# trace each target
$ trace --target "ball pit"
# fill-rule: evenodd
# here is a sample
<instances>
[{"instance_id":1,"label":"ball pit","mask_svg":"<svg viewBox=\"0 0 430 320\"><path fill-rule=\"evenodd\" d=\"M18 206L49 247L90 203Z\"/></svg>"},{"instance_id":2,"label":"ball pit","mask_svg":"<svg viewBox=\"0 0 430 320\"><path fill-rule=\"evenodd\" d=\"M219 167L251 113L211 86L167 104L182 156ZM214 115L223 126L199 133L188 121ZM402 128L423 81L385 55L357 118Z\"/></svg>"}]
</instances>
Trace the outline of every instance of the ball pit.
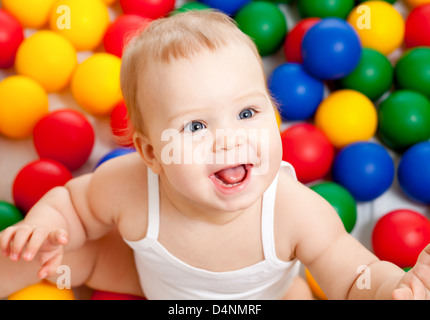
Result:
<instances>
[{"instance_id":1,"label":"ball pit","mask_svg":"<svg viewBox=\"0 0 430 320\"><path fill-rule=\"evenodd\" d=\"M273 71L268 80L268 86L271 93L280 108L280 114L283 119L288 120L305 120L312 117L323 98L324 90L323 82L313 77L306 72L302 65L294 63L286 63L279 66Z\"/></svg>"},{"instance_id":2,"label":"ball pit","mask_svg":"<svg viewBox=\"0 0 430 320\"><path fill-rule=\"evenodd\" d=\"M414 19L409 13L421 5L430 4L429 0L388 0L380 2L391 3L404 17L403 23L406 22L405 35L403 39L405 46L395 47L395 40L401 32L402 22L398 25L393 24L393 18L388 15L382 15L374 19L375 27L382 23L390 26L389 36L383 38L378 45L387 50L389 44L396 49L391 53L387 54L382 53L383 49L378 51L381 62L374 62L374 66L382 67L383 62L388 67L387 60L395 67L395 86L389 87L386 91L393 92L404 89L416 91L430 98L430 94L428 90L430 81L426 75L430 74L428 62L429 61L428 48L415 46L414 43L426 40L426 27L419 26L420 31L408 31L408 18ZM357 212L358 218L352 234L373 250L368 236L370 231L362 232L362 229L367 229L375 223L377 218L394 206L401 208L405 207L422 208L418 213L428 217L428 204L422 201L426 197L421 193L427 189L426 181L430 181L426 176L426 160L422 160L418 163L411 161L407 152L403 154L391 153L397 160L401 160L398 166L397 178L403 182L399 189L389 190L373 200L357 202ZM23 167L39 157L33 147L31 139L32 128L24 134L24 127L33 128L37 122L49 112L46 106L41 113L36 116L35 110L29 109L13 114L9 112L8 117L0 116L0 153L7 149L7 157L0 157L0 172L3 184L0 190L0 201L6 200L12 204L14 200L11 190L13 185L14 178ZM113 107L119 104L121 100L115 98L116 103L113 102L100 113L96 110L86 110L69 91L71 87L71 81L62 93L51 92L49 96L49 110L52 111L59 108L75 108L84 113L94 125L96 136L94 151L87 161L85 165L76 171L76 175L89 172L99 163L105 154L108 158L120 154L125 151L115 150L118 146L116 142L112 140L112 130L109 117ZM290 5L290 0L276 1L271 2L277 5L286 16L291 37L284 37L284 55L277 49L263 57L264 66L268 76L277 66L287 62L303 63L302 41L305 33L321 19L317 18L307 27L299 31L294 40L293 31L302 21L305 26L304 19L296 16L293 10L295 4ZM379 86L383 87L382 83L388 87L388 83L382 80L372 80L366 77L358 81L359 86L347 83L347 79L351 80L358 70L354 68L350 73L336 80L337 84L345 80L344 86L337 87L329 80L324 80L328 91L323 103L338 89L351 89L361 92L373 101L375 107L379 107L383 100L389 96L383 89L375 90ZM108 25L104 23L94 25L97 18L107 17L102 14L96 14L90 18L90 25L95 31L83 31L75 32L74 36L80 37L80 41L93 44L91 50L89 45L78 48L74 43L80 65L90 56L107 51L102 41L106 33ZM58 20L66 12L54 13L54 9L46 15L48 19L44 23L44 27L38 27L32 30L26 28L31 28L19 19L15 19L14 31L17 36L12 37L14 43L9 51L3 49L0 36L0 60L5 59L4 54L10 59L17 50L24 36L28 38L39 30L37 28L45 28L48 21ZM35 1L24 0L9 0L8 2L14 4L22 14L26 12L31 13L31 17L24 18L30 23L32 19L39 19L42 15L42 2L50 2L46 0L38 1L38 8L29 10L29 6ZM4 103L18 105L18 102L25 100L28 94L19 94L20 90L11 91L6 89L0 96L0 113ZM115 5L113 0L103 0L104 7L109 6L109 13L111 22L124 13L119 0ZM5 66L0 64L1 69L8 68L8 70L0 70L0 89L2 86L2 82L13 76L16 69L12 62ZM349 104L348 98L343 103L339 103L337 111L344 118L340 122L344 121L349 114L352 118L357 117L347 111ZM185 4L192 7L193 3L203 5L203 1L198 2L183 0L177 0L174 7L179 8ZM279 124L282 132L296 123L296 120L285 120ZM98 80L92 71L93 75L81 87L89 86ZM408 181L402 180L401 175L413 176L409 172L405 174L407 167L416 176ZM365 57L367 51L374 50L363 45L359 62ZM5 7L6 0L2 0L0 12L5 11L9 16L13 15ZM348 132L332 130L336 132L334 136L340 139L342 135L348 136ZM323 177L327 180L333 180L333 172L328 171ZM352 142L348 142L335 147L340 151ZM380 135L375 135L376 130L371 138L382 143ZM372 5L372 1L356 1L357 4ZM311 117L305 121L314 125L316 119ZM32 98L33 103L37 106L42 99ZM379 101L381 92L387 94L384 98ZM369 125L367 122L363 122L361 130ZM0 23L0 35L3 31L4 24ZM368 93L370 89L380 92L376 93ZM370 124L374 125L373 117L370 117ZM287 55L287 49L295 53ZM338 66L334 61L332 70ZM418 144L414 144L409 148L412 150ZM409 51L403 51L404 47L409 47ZM66 22L64 15L60 22ZM79 15L84 15L84 11L80 10ZM87 93L81 95L88 99ZM7 135L7 131L16 133ZM100 35L97 30L104 30ZM230 4L236 1L225 1ZM171 14L171 10L163 14ZM289 39L293 44L287 44ZM384 143L383 148L389 148ZM26 1L26 5L19 5ZM371 68L370 61L367 68ZM105 91L111 93L110 88ZM46 88L45 94L40 95L46 97ZM85 8L81 4L80 9ZM61 33L60 29L55 32ZM102 79L107 77L101 75ZM22 139L16 142L17 138ZM396 12L392 12L394 17ZM19 21L21 25L15 23ZM104 93L99 95L104 97ZM377 98L372 98L373 94ZM34 118L31 122L29 118ZM415 156L419 153L415 151ZM371 37L376 38L375 34Z\"/></svg>"},{"instance_id":3,"label":"ball pit","mask_svg":"<svg viewBox=\"0 0 430 320\"><path fill-rule=\"evenodd\" d=\"M72 171L76 170L86 163L92 151L94 143L95 137L93 128L91 124L83 114L75 110L60 109L50 113L44 117L36 124L33 134L33 140L35 148L40 158L52 159L58 161Z\"/></svg>"},{"instance_id":4,"label":"ball pit","mask_svg":"<svg viewBox=\"0 0 430 320\"><path fill-rule=\"evenodd\" d=\"M398 209L388 213L378 220L374 227L372 234L372 245L376 256L383 260L389 261L397 265L402 268L409 267L414 265L420 253L430 241L430 222L422 213L407 209Z\"/></svg>"},{"instance_id":5,"label":"ball pit","mask_svg":"<svg viewBox=\"0 0 430 320\"><path fill-rule=\"evenodd\" d=\"M57 161L46 159L42 159L40 160L36 160L26 165L19 171L14 180L12 187L13 197L15 205L25 214L29 211L34 204L47 192L51 189L57 186L62 186L73 177L68 169Z\"/></svg>"},{"instance_id":6,"label":"ball pit","mask_svg":"<svg viewBox=\"0 0 430 320\"><path fill-rule=\"evenodd\" d=\"M25 39L20 46L16 56L15 67L18 74L30 77L43 86L48 93L61 91L67 87L74 71L77 65L77 52L71 43L65 38L57 33L52 31L42 30Z\"/></svg>"},{"instance_id":7,"label":"ball pit","mask_svg":"<svg viewBox=\"0 0 430 320\"><path fill-rule=\"evenodd\" d=\"M323 80L332 80L341 78L347 75L355 69L360 60L362 48L358 36L350 25L344 20L337 18L325 18L318 22L307 31L303 38L302 47L303 64L305 69L311 74L316 77Z\"/></svg>"},{"instance_id":8,"label":"ball pit","mask_svg":"<svg viewBox=\"0 0 430 320\"><path fill-rule=\"evenodd\" d=\"M16 53L21 43L24 39L23 29L18 20L4 10L0 10L0 68L10 68L14 65L15 57Z\"/></svg>"}]
</instances>

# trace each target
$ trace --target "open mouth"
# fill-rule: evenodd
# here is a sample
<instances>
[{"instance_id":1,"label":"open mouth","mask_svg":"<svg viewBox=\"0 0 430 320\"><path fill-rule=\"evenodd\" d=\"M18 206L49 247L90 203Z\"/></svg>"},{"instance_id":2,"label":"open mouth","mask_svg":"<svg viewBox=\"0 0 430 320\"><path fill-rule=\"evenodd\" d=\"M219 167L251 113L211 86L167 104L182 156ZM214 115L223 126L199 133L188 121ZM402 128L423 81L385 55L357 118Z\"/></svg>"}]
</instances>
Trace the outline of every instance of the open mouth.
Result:
<instances>
[{"instance_id":1,"label":"open mouth","mask_svg":"<svg viewBox=\"0 0 430 320\"><path fill-rule=\"evenodd\" d=\"M250 173L252 166L251 164L242 164L235 166L229 167L218 171L210 175L211 180L213 181L217 189L225 193L230 193L235 192L241 190L246 186L249 181L250 177Z\"/></svg>"}]
</instances>

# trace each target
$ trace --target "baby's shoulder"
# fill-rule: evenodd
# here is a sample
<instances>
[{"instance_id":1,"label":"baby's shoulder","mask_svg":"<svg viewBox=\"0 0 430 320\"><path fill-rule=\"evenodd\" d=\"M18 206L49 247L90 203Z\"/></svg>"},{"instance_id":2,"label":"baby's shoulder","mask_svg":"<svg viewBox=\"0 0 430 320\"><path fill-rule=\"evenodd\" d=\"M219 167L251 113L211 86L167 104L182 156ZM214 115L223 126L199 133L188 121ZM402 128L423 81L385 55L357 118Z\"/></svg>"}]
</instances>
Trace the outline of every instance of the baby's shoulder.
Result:
<instances>
[{"instance_id":1,"label":"baby's shoulder","mask_svg":"<svg viewBox=\"0 0 430 320\"><path fill-rule=\"evenodd\" d=\"M92 175L90 190L91 188L92 203L96 210L103 212L109 211L111 216L115 217L115 223L120 224L131 219L130 215L134 215L137 211L138 213L146 212L147 205L146 201L147 187L147 167L143 161L137 153L133 153L117 157L105 162L96 169Z\"/></svg>"}]
</instances>

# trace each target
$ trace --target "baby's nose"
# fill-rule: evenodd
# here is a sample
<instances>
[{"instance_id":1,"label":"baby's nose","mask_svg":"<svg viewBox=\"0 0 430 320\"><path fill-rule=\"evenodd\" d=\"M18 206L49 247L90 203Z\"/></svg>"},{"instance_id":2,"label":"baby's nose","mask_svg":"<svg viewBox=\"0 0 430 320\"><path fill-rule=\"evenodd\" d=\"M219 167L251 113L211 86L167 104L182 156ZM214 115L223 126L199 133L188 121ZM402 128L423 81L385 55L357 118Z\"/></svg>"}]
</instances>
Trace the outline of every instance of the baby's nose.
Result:
<instances>
[{"instance_id":1,"label":"baby's nose","mask_svg":"<svg viewBox=\"0 0 430 320\"><path fill-rule=\"evenodd\" d=\"M237 148L245 143L246 143L246 131L243 130L224 129L220 130L216 130L213 149L214 152L227 151Z\"/></svg>"}]
</instances>

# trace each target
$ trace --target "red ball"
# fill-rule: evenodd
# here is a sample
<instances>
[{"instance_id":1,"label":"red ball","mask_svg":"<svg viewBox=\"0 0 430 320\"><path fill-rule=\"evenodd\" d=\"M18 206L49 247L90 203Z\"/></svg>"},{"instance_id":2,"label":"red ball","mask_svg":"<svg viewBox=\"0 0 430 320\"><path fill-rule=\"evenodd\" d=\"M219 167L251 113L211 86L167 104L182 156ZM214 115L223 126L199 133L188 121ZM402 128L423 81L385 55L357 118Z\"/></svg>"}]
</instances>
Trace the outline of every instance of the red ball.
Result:
<instances>
[{"instance_id":1,"label":"red ball","mask_svg":"<svg viewBox=\"0 0 430 320\"><path fill-rule=\"evenodd\" d=\"M405 25L405 34L404 38L406 47L409 48L421 46L430 46L430 4L426 4L414 8L407 17Z\"/></svg>"},{"instance_id":2,"label":"red ball","mask_svg":"<svg viewBox=\"0 0 430 320\"><path fill-rule=\"evenodd\" d=\"M11 68L14 64L16 53L21 43L24 39L24 34L23 27L20 25L19 21L7 12L0 9L0 68Z\"/></svg>"},{"instance_id":3,"label":"red ball","mask_svg":"<svg viewBox=\"0 0 430 320\"><path fill-rule=\"evenodd\" d=\"M133 146L133 142L131 134L130 135L131 131L129 127L129 120L126 106L124 101L122 101L116 105L111 114L110 123L112 133L116 139L115 139L118 144L127 147Z\"/></svg>"},{"instance_id":4,"label":"red ball","mask_svg":"<svg viewBox=\"0 0 430 320\"><path fill-rule=\"evenodd\" d=\"M91 296L91 300L146 300L145 298L138 296L127 294L118 293L105 291L95 290Z\"/></svg>"},{"instance_id":5,"label":"red ball","mask_svg":"<svg viewBox=\"0 0 430 320\"><path fill-rule=\"evenodd\" d=\"M152 19L156 19L166 15L174 9L175 4L175 0L120 0L120 4L125 14L136 14L148 18Z\"/></svg>"},{"instance_id":6,"label":"red ball","mask_svg":"<svg viewBox=\"0 0 430 320\"><path fill-rule=\"evenodd\" d=\"M379 259L389 261L402 268L414 266L420 253L430 242L430 221L423 215L410 209L398 209L390 212L382 217L375 225L372 235L372 245L375 254Z\"/></svg>"},{"instance_id":7,"label":"red ball","mask_svg":"<svg viewBox=\"0 0 430 320\"><path fill-rule=\"evenodd\" d=\"M293 125L281 133L282 144L283 148L283 160L292 164L296 171L298 180L305 184L322 178L327 175L331 168L334 158L334 148L324 133L312 124L304 123Z\"/></svg>"},{"instance_id":8,"label":"red ball","mask_svg":"<svg viewBox=\"0 0 430 320\"><path fill-rule=\"evenodd\" d=\"M133 14L126 14L124 15L120 15L108 28L103 39L104 45L106 52L113 54L121 58L123 51L124 47L132 37L138 34L139 32L144 30L150 23L152 19L145 18L141 16Z\"/></svg>"},{"instance_id":9,"label":"red ball","mask_svg":"<svg viewBox=\"0 0 430 320\"><path fill-rule=\"evenodd\" d=\"M33 132L33 139L36 150L41 158L47 158L55 160L63 164L70 170L75 170L81 167L88 159L93 149L95 138L94 131L92 126L84 115L77 111L66 109L62 109L53 112L42 118L36 125Z\"/></svg>"},{"instance_id":10,"label":"red ball","mask_svg":"<svg viewBox=\"0 0 430 320\"><path fill-rule=\"evenodd\" d=\"M284 53L286 58L288 62L292 62L301 63L303 62L302 56L302 52L301 47L303 38L306 32L321 19L312 17L310 18L306 18L299 21L292 29L287 35L285 40L284 47Z\"/></svg>"},{"instance_id":11,"label":"red ball","mask_svg":"<svg viewBox=\"0 0 430 320\"><path fill-rule=\"evenodd\" d=\"M15 178L12 188L13 198L16 206L25 214L29 211L32 206L47 192L51 189L58 186L62 186L72 178L72 175L66 167L56 161L48 159L42 159L29 163L20 170Z\"/></svg>"}]
</instances>

